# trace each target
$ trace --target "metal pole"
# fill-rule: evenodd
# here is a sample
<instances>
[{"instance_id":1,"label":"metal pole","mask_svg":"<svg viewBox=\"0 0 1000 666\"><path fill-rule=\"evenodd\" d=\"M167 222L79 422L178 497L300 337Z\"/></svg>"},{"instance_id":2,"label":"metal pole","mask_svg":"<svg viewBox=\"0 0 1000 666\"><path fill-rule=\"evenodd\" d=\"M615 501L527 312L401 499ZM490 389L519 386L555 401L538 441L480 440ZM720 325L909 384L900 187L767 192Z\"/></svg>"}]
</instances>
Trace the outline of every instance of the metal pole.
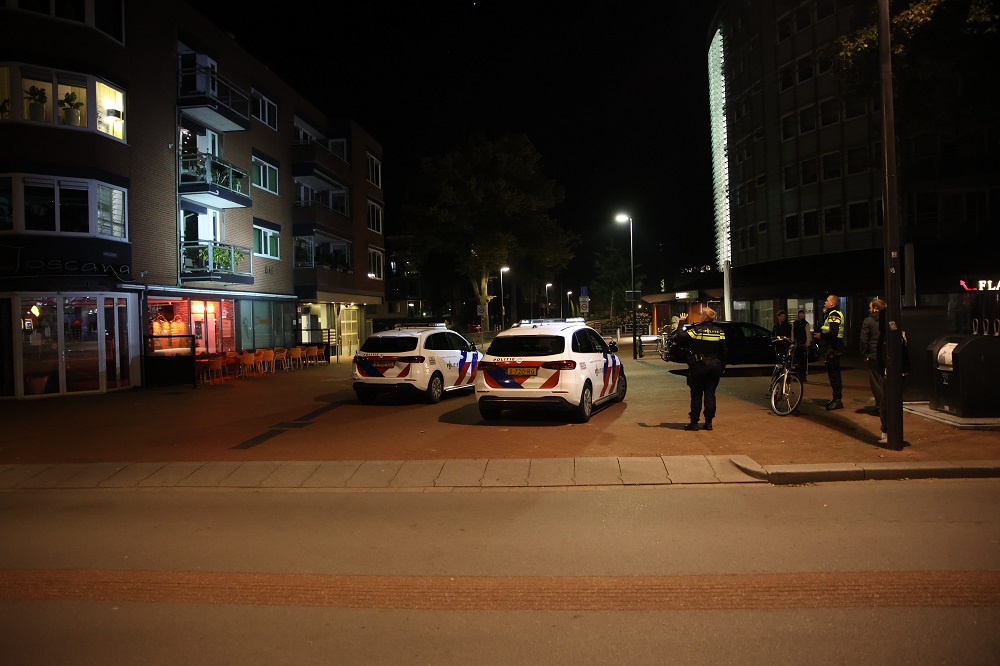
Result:
<instances>
[{"instance_id":1,"label":"metal pole","mask_svg":"<svg viewBox=\"0 0 1000 666\"><path fill-rule=\"evenodd\" d=\"M633 356L634 360L638 358L637 336L636 323L636 306L637 308L635 286L634 263L633 224L631 216L629 217L630 235L630 258L631 280L632 319L632 328Z\"/></svg>"},{"instance_id":2,"label":"metal pole","mask_svg":"<svg viewBox=\"0 0 1000 666\"><path fill-rule=\"evenodd\" d=\"M500 324L499 329L502 330L504 329L504 323L505 313L504 302L503 279L503 270L501 269L499 273L500 279L500 299L501 311Z\"/></svg>"},{"instance_id":3,"label":"metal pole","mask_svg":"<svg viewBox=\"0 0 1000 666\"><path fill-rule=\"evenodd\" d=\"M886 375L881 409L884 415L888 446L897 449L903 446L902 389L902 370L901 363L902 341L898 207L897 196L893 94L891 58L889 0L879 0L879 52L880 58L883 119L883 138L885 175L884 206L884 275L887 307L883 316L887 316L886 334Z\"/></svg>"}]
</instances>

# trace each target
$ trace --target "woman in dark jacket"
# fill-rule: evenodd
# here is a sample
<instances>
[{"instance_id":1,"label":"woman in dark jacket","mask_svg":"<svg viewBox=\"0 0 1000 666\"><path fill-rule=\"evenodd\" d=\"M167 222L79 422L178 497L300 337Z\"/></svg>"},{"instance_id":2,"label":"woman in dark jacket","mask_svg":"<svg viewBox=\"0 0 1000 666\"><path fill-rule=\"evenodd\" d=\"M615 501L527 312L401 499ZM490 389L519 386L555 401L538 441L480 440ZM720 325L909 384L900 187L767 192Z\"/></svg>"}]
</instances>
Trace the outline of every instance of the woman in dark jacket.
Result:
<instances>
[{"instance_id":1,"label":"woman in dark jacket","mask_svg":"<svg viewBox=\"0 0 1000 666\"><path fill-rule=\"evenodd\" d=\"M874 299L869 306L869 313L862 325L860 336L860 352L867 365L871 390L874 398L876 411L880 409L883 393L884 371L878 362L878 348L880 337L880 314L886 307L885 302L879 299Z\"/></svg>"}]
</instances>

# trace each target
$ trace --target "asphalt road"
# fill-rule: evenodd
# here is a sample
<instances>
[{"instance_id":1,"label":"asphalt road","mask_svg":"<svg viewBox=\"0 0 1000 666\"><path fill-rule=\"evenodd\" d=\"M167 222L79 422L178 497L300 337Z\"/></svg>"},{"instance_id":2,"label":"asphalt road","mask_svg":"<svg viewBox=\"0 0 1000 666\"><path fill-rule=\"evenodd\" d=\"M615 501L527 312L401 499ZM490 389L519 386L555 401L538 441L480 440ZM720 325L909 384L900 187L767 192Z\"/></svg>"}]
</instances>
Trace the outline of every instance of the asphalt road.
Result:
<instances>
[{"instance_id":1,"label":"asphalt road","mask_svg":"<svg viewBox=\"0 0 1000 666\"><path fill-rule=\"evenodd\" d=\"M0 493L0 652L10 664L88 663L437 663L815 663L996 664L1000 652L1000 479L828 483L804 487L741 486L633 488L421 494L399 493L193 489L14 491Z\"/></svg>"}]
</instances>

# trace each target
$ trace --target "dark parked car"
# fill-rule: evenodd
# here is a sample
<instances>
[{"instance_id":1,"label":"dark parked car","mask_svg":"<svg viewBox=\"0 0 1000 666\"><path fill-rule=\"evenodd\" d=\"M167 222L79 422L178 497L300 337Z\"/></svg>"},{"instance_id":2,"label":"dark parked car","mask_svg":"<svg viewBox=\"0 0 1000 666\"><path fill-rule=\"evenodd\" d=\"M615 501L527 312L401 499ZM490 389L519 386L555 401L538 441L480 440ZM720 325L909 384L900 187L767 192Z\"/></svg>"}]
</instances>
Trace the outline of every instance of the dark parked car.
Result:
<instances>
[{"instance_id":1,"label":"dark parked car","mask_svg":"<svg viewBox=\"0 0 1000 666\"><path fill-rule=\"evenodd\" d=\"M727 351L726 365L752 364L775 364L776 356L770 331L758 325L743 322L717 321L716 323L725 332ZM665 343L661 348L661 357L664 361L686 363L687 358L685 349L677 344L676 336L679 331L688 329L692 325L684 325L676 332L665 336Z\"/></svg>"}]
</instances>

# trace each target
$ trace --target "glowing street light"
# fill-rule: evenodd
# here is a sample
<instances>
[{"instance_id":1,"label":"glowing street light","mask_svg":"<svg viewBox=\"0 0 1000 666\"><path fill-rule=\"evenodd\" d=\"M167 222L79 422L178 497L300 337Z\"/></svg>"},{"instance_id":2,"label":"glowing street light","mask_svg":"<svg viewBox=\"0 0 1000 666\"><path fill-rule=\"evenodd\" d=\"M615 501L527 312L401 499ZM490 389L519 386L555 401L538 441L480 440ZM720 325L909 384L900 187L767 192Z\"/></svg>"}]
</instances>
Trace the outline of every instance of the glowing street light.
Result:
<instances>
[{"instance_id":1,"label":"glowing street light","mask_svg":"<svg viewBox=\"0 0 1000 666\"><path fill-rule=\"evenodd\" d=\"M501 309L500 330L504 330L505 322L505 308L504 303L503 280L503 273L508 271L511 269L506 266L500 268L500 293Z\"/></svg>"},{"instance_id":2,"label":"glowing street light","mask_svg":"<svg viewBox=\"0 0 1000 666\"><path fill-rule=\"evenodd\" d=\"M638 359L638 353L636 319L636 300L634 266L633 222L631 216L625 213L619 213L615 218L616 222L621 223L628 222L630 233L630 257L631 279L631 290L632 312L631 322L632 326L633 352L633 358Z\"/></svg>"},{"instance_id":3,"label":"glowing street light","mask_svg":"<svg viewBox=\"0 0 1000 666\"><path fill-rule=\"evenodd\" d=\"M567 298L567 303L570 307L570 311L571 309L571 302L570 298L573 292L572 291L568 291L566 292ZM562 301L560 304L560 318L564 318L563 312ZM572 314L572 311L569 313Z\"/></svg>"}]
</instances>

